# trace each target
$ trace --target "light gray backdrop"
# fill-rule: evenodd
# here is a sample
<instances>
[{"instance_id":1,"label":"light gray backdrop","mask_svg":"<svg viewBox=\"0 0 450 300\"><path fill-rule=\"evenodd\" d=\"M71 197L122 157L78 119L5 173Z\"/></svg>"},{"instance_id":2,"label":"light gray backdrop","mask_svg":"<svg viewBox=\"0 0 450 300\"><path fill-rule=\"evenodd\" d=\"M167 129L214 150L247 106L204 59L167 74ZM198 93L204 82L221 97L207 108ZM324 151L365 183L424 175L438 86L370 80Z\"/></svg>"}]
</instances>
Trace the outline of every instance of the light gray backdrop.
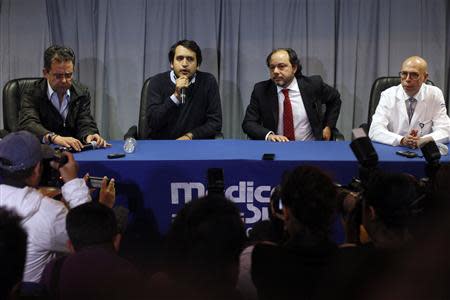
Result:
<instances>
[{"instance_id":1,"label":"light gray backdrop","mask_svg":"<svg viewBox=\"0 0 450 300\"><path fill-rule=\"evenodd\" d=\"M141 88L145 79L169 68L167 56L168 49L175 41L185 38L197 40L202 49L205 60L200 69L213 73L218 79L222 98L223 116L223 131L226 138L242 138L241 123L254 83L269 78L265 62L266 55L275 47L292 47L299 53L306 75L318 74L340 91L343 102L338 127L349 137L350 129L367 120L367 106L371 83L380 76L397 74L403 59L411 55L420 55L428 60L430 77L443 90L447 101L449 94L450 47L450 5L447 0L188 0L0 0L0 87L10 79L29 76L41 76L43 50L54 42L72 47L77 55L76 78L88 86L94 99L93 112L103 136L114 139L121 138L128 127L137 123Z\"/></svg>"}]
</instances>

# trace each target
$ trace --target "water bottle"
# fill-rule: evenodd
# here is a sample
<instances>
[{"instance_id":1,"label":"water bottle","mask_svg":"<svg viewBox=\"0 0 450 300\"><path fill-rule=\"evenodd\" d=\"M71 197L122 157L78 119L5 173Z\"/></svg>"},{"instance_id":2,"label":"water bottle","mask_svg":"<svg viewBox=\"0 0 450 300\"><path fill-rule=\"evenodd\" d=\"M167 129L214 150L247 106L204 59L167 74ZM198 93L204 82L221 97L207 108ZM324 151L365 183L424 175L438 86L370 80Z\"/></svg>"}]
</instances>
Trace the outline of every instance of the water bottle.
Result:
<instances>
[{"instance_id":1,"label":"water bottle","mask_svg":"<svg viewBox=\"0 0 450 300\"><path fill-rule=\"evenodd\" d=\"M125 140L123 148L126 153L133 153L135 150L136 145L137 141L132 137L129 137Z\"/></svg>"}]
</instances>

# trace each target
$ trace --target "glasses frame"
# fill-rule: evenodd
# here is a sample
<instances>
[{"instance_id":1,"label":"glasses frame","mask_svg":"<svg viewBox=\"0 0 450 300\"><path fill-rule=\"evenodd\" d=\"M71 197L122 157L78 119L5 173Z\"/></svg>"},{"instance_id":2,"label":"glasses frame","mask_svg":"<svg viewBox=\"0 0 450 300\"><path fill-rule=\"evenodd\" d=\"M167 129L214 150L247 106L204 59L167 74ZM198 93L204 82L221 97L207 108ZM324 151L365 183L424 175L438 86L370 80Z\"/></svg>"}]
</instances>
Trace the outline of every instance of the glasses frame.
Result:
<instances>
[{"instance_id":1,"label":"glasses frame","mask_svg":"<svg viewBox=\"0 0 450 300\"><path fill-rule=\"evenodd\" d=\"M407 79L409 75L409 77L410 79L415 81L419 79L420 77L420 73L414 72L400 71L398 74L401 79Z\"/></svg>"}]
</instances>

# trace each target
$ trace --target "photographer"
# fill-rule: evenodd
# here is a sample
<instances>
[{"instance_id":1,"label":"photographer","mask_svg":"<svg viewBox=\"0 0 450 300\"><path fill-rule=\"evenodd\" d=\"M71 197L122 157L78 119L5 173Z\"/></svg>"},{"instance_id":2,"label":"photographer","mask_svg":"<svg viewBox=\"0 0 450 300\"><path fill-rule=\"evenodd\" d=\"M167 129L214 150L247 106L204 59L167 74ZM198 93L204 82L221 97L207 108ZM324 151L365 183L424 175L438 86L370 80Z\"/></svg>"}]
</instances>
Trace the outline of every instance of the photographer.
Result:
<instances>
[{"instance_id":1,"label":"photographer","mask_svg":"<svg viewBox=\"0 0 450 300\"><path fill-rule=\"evenodd\" d=\"M346 238L349 243L340 248L336 258L323 281L327 289L321 289L314 299L328 299L332 298L359 299L365 298L373 289L372 284L390 272L393 265L404 256L405 252L413 243L412 226L418 222L418 217L421 212L421 206L425 196L419 187L418 182L413 176L405 174L390 174L377 171L371 175L364 187L363 191L358 195L346 195L343 207L347 227L346 232L352 234ZM368 241L364 241L359 234L360 227L367 236Z\"/></svg>"},{"instance_id":2,"label":"photographer","mask_svg":"<svg viewBox=\"0 0 450 300\"><path fill-rule=\"evenodd\" d=\"M61 189L66 204L43 195L36 189L41 179L43 166L42 159L50 159L54 157L54 150L46 145L41 145L37 137L26 131L20 131L9 134L0 143L0 173L4 182L0 186L0 205L15 210L23 219L23 224L28 234L28 248L24 276L23 280L29 282L38 282L46 263L54 257L55 252L67 251L66 244L68 239L65 227L65 222L68 209L89 201L90 199L88 187L83 179L77 178L78 166L72 154L66 153L61 154L67 157L67 163L61 165L55 161L50 162L53 168L58 169L64 183Z\"/></svg>"},{"instance_id":3,"label":"photographer","mask_svg":"<svg viewBox=\"0 0 450 300\"><path fill-rule=\"evenodd\" d=\"M330 177L316 167L306 166L298 167L284 179L281 188L282 217L288 236L287 241L280 245L262 243L255 245L252 255L252 262L251 271L252 279L257 289L259 299L295 299L300 298L309 299L317 288L321 287L321 277L328 267L337 250L337 246L330 239L330 233L336 210L336 189Z\"/></svg>"}]
</instances>

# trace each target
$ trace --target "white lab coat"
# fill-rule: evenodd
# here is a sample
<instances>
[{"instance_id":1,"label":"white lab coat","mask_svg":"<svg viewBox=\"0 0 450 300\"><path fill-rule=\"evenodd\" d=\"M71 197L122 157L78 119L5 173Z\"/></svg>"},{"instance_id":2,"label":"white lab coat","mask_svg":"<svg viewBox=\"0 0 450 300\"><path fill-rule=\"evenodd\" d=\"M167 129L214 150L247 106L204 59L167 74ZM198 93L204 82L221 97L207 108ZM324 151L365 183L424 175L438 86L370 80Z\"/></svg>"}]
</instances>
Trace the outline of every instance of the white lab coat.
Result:
<instances>
[{"instance_id":1,"label":"white lab coat","mask_svg":"<svg viewBox=\"0 0 450 300\"><path fill-rule=\"evenodd\" d=\"M410 133L412 129L417 129L420 137L430 136L437 142L448 143L450 131L450 119L447 114L445 103L442 91L437 87L425 84L422 85L419 91L414 97L417 101L414 113L410 124L406 106L406 102L409 98L400 83L400 85L389 88L382 92L378 106L373 117L369 132L369 136L373 141L396 146L400 145L402 138Z\"/></svg>"}]
</instances>

